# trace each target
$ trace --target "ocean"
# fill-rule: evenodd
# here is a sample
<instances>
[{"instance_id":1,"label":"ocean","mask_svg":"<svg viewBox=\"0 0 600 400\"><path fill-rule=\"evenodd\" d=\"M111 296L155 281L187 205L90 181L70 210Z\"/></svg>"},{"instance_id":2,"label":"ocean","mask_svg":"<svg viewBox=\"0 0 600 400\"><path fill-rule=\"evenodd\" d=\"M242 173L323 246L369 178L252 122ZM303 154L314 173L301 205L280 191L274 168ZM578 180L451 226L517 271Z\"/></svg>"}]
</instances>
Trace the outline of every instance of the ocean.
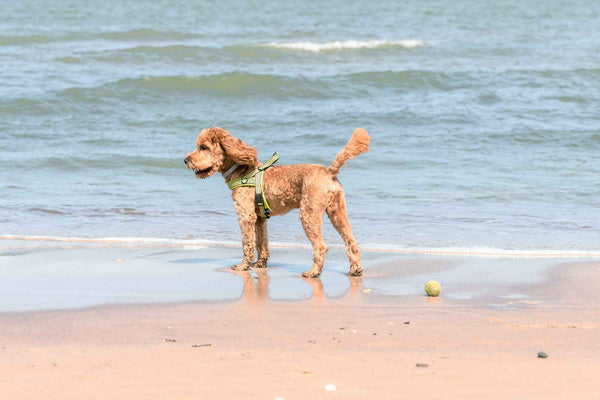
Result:
<instances>
[{"instance_id":1,"label":"ocean","mask_svg":"<svg viewBox=\"0 0 600 400\"><path fill-rule=\"evenodd\" d=\"M560 254L600 253L600 3L595 1L372 1L126 1L85 2L39 0L2 3L0 17L0 248L18 239L75 240L86 244L114 240L136 243L239 243L241 237L229 191L220 176L198 181L182 162L201 129L219 125L257 149L263 161L278 150L281 164L310 163L329 165L359 125L372 135L371 151L349 161L340 173L355 237L363 247L398 250ZM270 241L285 245L308 245L296 212L269 220ZM343 245L325 216L324 234L327 245Z\"/></svg>"}]
</instances>

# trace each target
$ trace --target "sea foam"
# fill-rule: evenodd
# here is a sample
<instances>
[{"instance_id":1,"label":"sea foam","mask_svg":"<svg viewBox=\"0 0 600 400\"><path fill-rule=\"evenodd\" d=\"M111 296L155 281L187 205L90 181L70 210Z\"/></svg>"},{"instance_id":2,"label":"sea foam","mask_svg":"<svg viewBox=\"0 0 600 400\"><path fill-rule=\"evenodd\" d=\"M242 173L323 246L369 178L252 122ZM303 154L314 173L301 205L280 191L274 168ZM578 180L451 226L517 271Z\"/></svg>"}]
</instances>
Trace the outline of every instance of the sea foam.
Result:
<instances>
[{"instance_id":1,"label":"sea foam","mask_svg":"<svg viewBox=\"0 0 600 400\"><path fill-rule=\"evenodd\" d=\"M5 234L0 236L0 248L33 248L56 247L75 245L79 247L113 246L118 247L164 247L183 248L190 249L207 247L242 248L239 241L219 241L215 240L160 238L150 237L67 237L45 236L30 236ZM408 247L392 245L366 243L360 247L363 252L386 253L412 255L454 256L486 257L497 258L586 258L595 259L600 258L600 250L566 249L506 249L475 246L471 247ZM311 246L297 243L270 242L270 248L293 249L305 249L310 250ZM25 245L19 244L3 246L3 241L55 243L54 245ZM343 250L345 246L337 245L329 245L331 249Z\"/></svg>"},{"instance_id":2,"label":"sea foam","mask_svg":"<svg viewBox=\"0 0 600 400\"><path fill-rule=\"evenodd\" d=\"M423 45L423 41L418 39L404 39L395 41L385 40L368 40L364 41L358 40L339 41L321 42L323 43L306 41L277 43L271 43L262 45L266 47L272 47L303 51L317 52L333 50L356 49L387 47L398 47L411 48L418 47Z\"/></svg>"}]
</instances>

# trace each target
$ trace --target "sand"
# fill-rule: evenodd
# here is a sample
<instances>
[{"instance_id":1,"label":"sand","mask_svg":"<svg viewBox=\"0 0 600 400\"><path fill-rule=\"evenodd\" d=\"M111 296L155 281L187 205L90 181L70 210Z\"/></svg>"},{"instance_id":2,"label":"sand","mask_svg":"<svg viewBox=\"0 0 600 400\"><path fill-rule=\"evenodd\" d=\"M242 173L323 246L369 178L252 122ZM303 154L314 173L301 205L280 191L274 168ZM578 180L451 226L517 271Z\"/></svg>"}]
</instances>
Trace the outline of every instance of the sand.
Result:
<instances>
[{"instance_id":1,"label":"sand","mask_svg":"<svg viewBox=\"0 0 600 400\"><path fill-rule=\"evenodd\" d=\"M420 294L389 295L389 281L408 281L425 271L433 277L467 274L476 266L495 265L492 259L380 257L361 279L346 279L346 290L334 296L328 294L327 283L339 277L304 281L294 273L289 276L310 292L301 299L272 299L286 280L279 275L277 266L271 271L236 275L219 271L238 281L238 299L168 303L116 304L78 309L0 312L0 392L5 399L233 399L410 398L511 399L534 398L557 399L597 398L600 388L597 372L600 362L600 262L594 260L577 262L549 261L533 283L519 279L510 284L489 283L491 294L470 295L475 277L463 279L468 283L459 291L449 289L438 298L428 298ZM495 260L503 265L519 265L526 269L533 260ZM60 250L60 257L76 257L70 250ZM95 250L112 259L114 254L105 249ZM546 360L537 357L539 350L548 353Z\"/></svg>"}]
</instances>

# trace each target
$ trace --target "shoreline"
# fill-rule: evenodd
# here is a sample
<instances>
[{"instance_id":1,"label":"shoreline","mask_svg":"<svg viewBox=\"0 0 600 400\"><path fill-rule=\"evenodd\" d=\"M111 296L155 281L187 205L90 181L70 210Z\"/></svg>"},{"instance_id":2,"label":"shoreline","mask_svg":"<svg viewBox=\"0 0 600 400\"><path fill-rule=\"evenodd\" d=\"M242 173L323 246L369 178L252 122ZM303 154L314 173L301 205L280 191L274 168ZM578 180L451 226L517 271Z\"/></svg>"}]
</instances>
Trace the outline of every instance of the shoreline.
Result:
<instances>
[{"instance_id":1,"label":"shoreline","mask_svg":"<svg viewBox=\"0 0 600 400\"><path fill-rule=\"evenodd\" d=\"M177 248L190 249L213 248L241 248L240 241L220 241L197 239L180 239L153 237L74 237L1 234L0 239L0 250L28 249L85 248L89 247L100 248L120 247L143 248ZM480 257L535 258L581 258L600 259L600 249L507 249L477 246L469 247L404 247L390 244L378 246L368 242L360 248L362 252L367 252L408 255L464 256ZM275 242L270 242L270 248L279 249L311 249L310 244ZM343 250L345 246L338 244L329 244L329 249ZM37 246L27 246L23 244L32 242L43 243ZM13 246L2 246L2 243L17 243ZM65 245L58 246L58 242Z\"/></svg>"},{"instance_id":2,"label":"shoreline","mask_svg":"<svg viewBox=\"0 0 600 400\"><path fill-rule=\"evenodd\" d=\"M363 252L364 276L357 278L347 277L348 264L345 251L335 248L328 252L324 272L318 280L304 279L299 275L312 264L312 251L304 248L274 248L268 269L234 273L229 268L240 256L240 249L208 246L193 249L165 247L111 247L13 249L0 252L0 272L4 279L2 290L5 296L0 302L0 313L7 312L84 308L106 304L171 304L199 301L230 301L245 297L249 291L263 291L255 295L276 301L305 301L314 297L325 298L342 298L352 291L358 291L357 296L408 297L424 297L423 286L429 280L434 279L442 282L442 297L458 305L498 308L517 308L522 301L533 300L534 293L529 293L532 286L541 284L549 277L551 272L563 265L598 262L592 258L529 258L399 254L376 252Z\"/></svg>"}]
</instances>

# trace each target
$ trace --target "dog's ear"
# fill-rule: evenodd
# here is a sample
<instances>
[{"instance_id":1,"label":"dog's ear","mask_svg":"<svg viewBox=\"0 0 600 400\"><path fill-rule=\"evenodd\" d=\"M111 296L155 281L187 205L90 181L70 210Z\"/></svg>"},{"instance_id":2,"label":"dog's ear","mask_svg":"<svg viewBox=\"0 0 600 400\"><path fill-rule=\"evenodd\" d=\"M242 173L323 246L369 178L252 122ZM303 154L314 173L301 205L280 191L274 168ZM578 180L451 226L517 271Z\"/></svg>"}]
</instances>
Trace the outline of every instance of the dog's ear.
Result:
<instances>
[{"instance_id":1,"label":"dog's ear","mask_svg":"<svg viewBox=\"0 0 600 400\"><path fill-rule=\"evenodd\" d=\"M257 153L258 153L256 149L246 144L241 140L232 136L228 131L222 129L220 130L219 139L220 143L227 156L228 156L235 162L241 165L248 165L254 167L258 165Z\"/></svg>"}]
</instances>

